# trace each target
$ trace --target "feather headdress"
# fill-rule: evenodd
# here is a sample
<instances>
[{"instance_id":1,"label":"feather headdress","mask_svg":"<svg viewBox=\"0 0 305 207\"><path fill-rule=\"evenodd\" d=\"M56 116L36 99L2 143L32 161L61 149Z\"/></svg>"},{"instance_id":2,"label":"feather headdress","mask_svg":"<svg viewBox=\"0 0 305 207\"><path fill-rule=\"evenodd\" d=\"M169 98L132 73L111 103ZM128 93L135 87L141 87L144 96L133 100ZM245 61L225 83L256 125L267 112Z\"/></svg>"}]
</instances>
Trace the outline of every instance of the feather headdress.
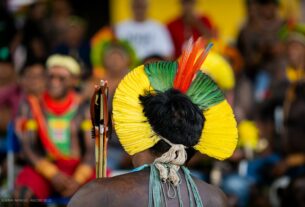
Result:
<instances>
[{"instance_id":1,"label":"feather headdress","mask_svg":"<svg viewBox=\"0 0 305 207\"><path fill-rule=\"evenodd\" d=\"M201 136L198 143L192 147L202 153L221 160L231 156L237 144L237 130L235 118L231 108L225 99L223 93L212 79L200 70L200 69L212 46L212 42L204 49L205 43L203 39L199 38L194 44L193 40L189 40L178 61L157 62L140 66L131 71L121 82L118 87L115 94L113 104L113 111L114 125L120 141L126 151L131 155L142 151L151 147L157 143L160 139L153 131L151 126L143 113L143 107L139 100L139 96L143 96L148 91L153 91L164 92L170 89L174 88L187 95L193 103L197 105L202 111L205 121Z\"/></svg>"}]
</instances>

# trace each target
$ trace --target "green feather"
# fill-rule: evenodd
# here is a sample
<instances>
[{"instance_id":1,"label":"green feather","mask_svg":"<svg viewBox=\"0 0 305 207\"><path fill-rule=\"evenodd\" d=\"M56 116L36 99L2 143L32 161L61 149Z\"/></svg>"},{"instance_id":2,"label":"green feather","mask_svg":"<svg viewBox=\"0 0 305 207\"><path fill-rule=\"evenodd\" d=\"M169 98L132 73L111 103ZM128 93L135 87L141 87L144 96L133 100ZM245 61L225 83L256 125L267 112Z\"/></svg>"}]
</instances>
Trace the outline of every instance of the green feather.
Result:
<instances>
[{"instance_id":1,"label":"green feather","mask_svg":"<svg viewBox=\"0 0 305 207\"><path fill-rule=\"evenodd\" d=\"M200 71L199 71L196 76L186 94L188 95L194 104L196 104L201 110L205 110L221 102L225 99L223 92L221 90L211 78L207 75Z\"/></svg>"},{"instance_id":2,"label":"green feather","mask_svg":"<svg viewBox=\"0 0 305 207\"><path fill-rule=\"evenodd\" d=\"M158 62L147 64L145 66L145 72L153 88L157 91L164 92L169 89L173 87L173 84L174 80L177 70L177 66L178 66L177 62L169 61L160 61L162 62Z\"/></svg>"},{"instance_id":3,"label":"green feather","mask_svg":"<svg viewBox=\"0 0 305 207\"><path fill-rule=\"evenodd\" d=\"M195 104L202 110L205 110L221 102L225 99L223 92L221 90L211 78L207 75L200 71L199 71L196 76L186 94L191 100ZM157 62L145 65L145 72L153 88L157 91L164 92L169 89L173 88L173 84L174 80L177 70L177 66L178 66L177 62L167 61L163 61L161 62Z\"/></svg>"}]
</instances>

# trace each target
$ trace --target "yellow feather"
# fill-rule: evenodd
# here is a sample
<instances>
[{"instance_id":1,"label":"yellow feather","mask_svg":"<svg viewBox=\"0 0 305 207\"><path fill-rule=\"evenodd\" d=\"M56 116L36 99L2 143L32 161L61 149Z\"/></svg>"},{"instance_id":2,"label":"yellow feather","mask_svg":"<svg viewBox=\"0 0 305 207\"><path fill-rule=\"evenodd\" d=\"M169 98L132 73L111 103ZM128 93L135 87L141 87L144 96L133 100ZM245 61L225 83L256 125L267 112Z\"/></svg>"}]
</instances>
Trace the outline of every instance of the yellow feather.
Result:
<instances>
[{"instance_id":1,"label":"yellow feather","mask_svg":"<svg viewBox=\"0 0 305 207\"><path fill-rule=\"evenodd\" d=\"M144 66L142 65L131 71L121 82L116 90L113 101L113 117L115 129L121 143L123 147L128 154L133 155L137 153L145 150L151 147L160 140L158 137L154 135L153 131L147 119L144 115L143 111L143 107L140 103L139 98L140 95L144 95L146 90L153 90L150 85L149 79L147 77L144 70Z\"/></svg>"},{"instance_id":2,"label":"yellow feather","mask_svg":"<svg viewBox=\"0 0 305 207\"><path fill-rule=\"evenodd\" d=\"M214 106L203 112L203 114L206 120L204 124L204 128L200 139L198 144L194 148L202 153L220 160L224 160L232 155L236 147L238 139L238 134L236 121L232 109L225 99L224 101Z\"/></svg>"}]
</instances>

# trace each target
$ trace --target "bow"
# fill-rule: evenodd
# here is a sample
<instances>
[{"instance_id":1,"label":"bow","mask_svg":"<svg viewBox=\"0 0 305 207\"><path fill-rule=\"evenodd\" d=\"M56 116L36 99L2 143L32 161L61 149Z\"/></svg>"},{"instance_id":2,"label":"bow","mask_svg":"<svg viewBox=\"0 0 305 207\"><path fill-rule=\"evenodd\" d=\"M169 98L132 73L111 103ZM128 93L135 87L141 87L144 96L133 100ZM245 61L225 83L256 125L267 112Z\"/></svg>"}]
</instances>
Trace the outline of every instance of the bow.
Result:
<instances>
[{"instance_id":1,"label":"bow","mask_svg":"<svg viewBox=\"0 0 305 207\"><path fill-rule=\"evenodd\" d=\"M95 140L95 151L96 173L96 178L106 177L107 159L107 154L108 132L108 107L107 103L108 97L108 85L107 81L101 80L100 85L95 85L95 90L93 95L91 99L90 107L90 111L92 124L92 136Z\"/></svg>"}]
</instances>

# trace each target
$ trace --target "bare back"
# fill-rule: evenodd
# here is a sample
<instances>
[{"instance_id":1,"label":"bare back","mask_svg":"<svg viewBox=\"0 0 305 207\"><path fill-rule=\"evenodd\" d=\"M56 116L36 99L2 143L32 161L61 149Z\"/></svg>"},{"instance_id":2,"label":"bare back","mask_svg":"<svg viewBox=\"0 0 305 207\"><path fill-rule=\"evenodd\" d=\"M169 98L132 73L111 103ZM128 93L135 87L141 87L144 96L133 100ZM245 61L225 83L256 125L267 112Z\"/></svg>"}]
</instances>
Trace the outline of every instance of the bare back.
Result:
<instances>
[{"instance_id":1,"label":"bare back","mask_svg":"<svg viewBox=\"0 0 305 207\"><path fill-rule=\"evenodd\" d=\"M110 178L94 180L81 188L72 198L68 206L69 207L76 207L80 206L85 207L118 207L122 206L127 207L139 207L148 206L149 184L149 169L144 169L144 170ZM202 200L204 207L223 207L227 206L226 197L219 189L200 180L193 178L196 184ZM185 207L189 207L189 198L185 181L183 178L180 185L182 201ZM174 207L179 206L177 195L175 199L166 198L168 207ZM183 174L181 177L184 178Z\"/></svg>"}]
</instances>

